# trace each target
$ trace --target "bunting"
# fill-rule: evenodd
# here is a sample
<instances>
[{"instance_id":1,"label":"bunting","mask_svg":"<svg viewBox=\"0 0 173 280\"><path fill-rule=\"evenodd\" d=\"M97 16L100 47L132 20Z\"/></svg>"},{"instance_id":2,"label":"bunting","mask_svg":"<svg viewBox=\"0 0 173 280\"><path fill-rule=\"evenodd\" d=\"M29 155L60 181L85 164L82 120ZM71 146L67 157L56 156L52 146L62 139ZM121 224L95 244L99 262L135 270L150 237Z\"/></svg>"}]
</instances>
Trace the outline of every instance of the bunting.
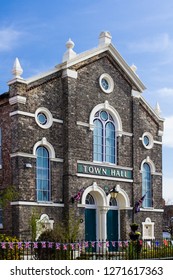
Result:
<instances>
[{"instance_id":1,"label":"bunting","mask_svg":"<svg viewBox=\"0 0 173 280\"><path fill-rule=\"evenodd\" d=\"M40 242L34 241L36 242L0 242L0 248L3 249L7 249L14 250L16 245L18 249L27 249L32 248L37 249L39 244L43 249L46 248L54 248L57 250L66 250L70 247L72 250L86 248L94 248L98 245L98 248L102 248L104 244L108 249L112 244L113 248L117 246L117 248L122 249L129 246L129 240L125 240L127 241L85 241L69 243L50 242L44 241ZM169 240L164 239L162 242L158 241L146 241L147 246L151 249L152 245L158 246L162 246L164 244L165 246L169 246L169 245L173 246L173 240L167 241ZM145 242L143 240L139 240L139 244L142 246Z\"/></svg>"}]
</instances>

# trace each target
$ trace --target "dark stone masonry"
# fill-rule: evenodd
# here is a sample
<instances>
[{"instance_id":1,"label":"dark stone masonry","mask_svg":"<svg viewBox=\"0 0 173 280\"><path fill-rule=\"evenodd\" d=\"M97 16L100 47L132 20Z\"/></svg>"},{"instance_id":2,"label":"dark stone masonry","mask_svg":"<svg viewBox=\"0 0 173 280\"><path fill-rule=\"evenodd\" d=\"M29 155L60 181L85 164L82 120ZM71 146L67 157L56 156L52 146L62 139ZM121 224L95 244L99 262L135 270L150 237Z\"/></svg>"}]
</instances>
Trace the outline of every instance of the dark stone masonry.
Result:
<instances>
[{"instance_id":1,"label":"dark stone masonry","mask_svg":"<svg viewBox=\"0 0 173 280\"><path fill-rule=\"evenodd\" d=\"M130 224L134 222L138 223L142 239L162 238L162 217L163 213L162 198L162 148L163 120L159 114L159 108L153 109L149 106L142 96L145 87L135 72L135 66L129 67L112 44L110 32L101 32L99 39L99 47L78 55L73 50L73 41L66 42L67 50L64 55L62 63L46 73L26 80L21 77L22 71L19 61L15 61L13 72L14 77L9 83L9 92L0 95L1 162L0 171L0 191L6 189L10 186L14 186L18 196L6 207L1 210L0 233L14 234L20 238L31 239L31 218L33 213L37 213L37 237L46 228L52 229L65 218L67 223L73 210L80 221L80 238L91 240L105 239L114 240L123 240L129 238ZM140 212L134 213L134 204L145 194L145 198L140 206ZM118 193L116 199L111 198L111 190L115 187ZM71 202L71 198L76 196L79 192L78 201ZM47 225L40 229L39 223Z\"/></svg>"}]
</instances>

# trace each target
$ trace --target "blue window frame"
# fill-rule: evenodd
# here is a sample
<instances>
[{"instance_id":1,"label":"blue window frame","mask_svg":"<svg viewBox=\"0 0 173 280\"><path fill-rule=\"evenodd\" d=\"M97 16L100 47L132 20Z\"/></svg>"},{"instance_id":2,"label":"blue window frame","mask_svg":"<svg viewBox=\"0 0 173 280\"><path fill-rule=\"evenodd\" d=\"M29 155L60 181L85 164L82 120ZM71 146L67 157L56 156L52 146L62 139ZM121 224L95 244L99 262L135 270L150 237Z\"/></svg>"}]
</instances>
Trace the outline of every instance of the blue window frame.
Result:
<instances>
[{"instance_id":1,"label":"blue window frame","mask_svg":"<svg viewBox=\"0 0 173 280\"><path fill-rule=\"evenodd\" d=\"M36 163L36 176L37 194L37 201L50 201L50 169L49 154L48 150L44 147L43 146L39 146L36 151L37 158Z\"/></svg>"},{"instance_id":2,"label":"blue window frame","mask_svg":"<svg viewBox=\"0 0 173 280\"><path fill-rule=\"evenodd\" d=\"M143 164L142 177L142 195L146 194L145 198L142 205L144 207L152 207L152 197L151 180L151 170L149 164L145 163Z\"/></svg>"},{"instance_id":3,"label":"blue window frame","mask_svg":"<svg viewBox=\"0 0 173 280\"><path fill-rule=\"evenodd\" d=\"M94 122L94 130L93 137L94 135L93 142L93 159L96 161L114 163L116 163L116 145L115 128L115 124L113 119L111 115L105 111L100 111L95 114L93 124Z\"/></svg>"}]
</instances>

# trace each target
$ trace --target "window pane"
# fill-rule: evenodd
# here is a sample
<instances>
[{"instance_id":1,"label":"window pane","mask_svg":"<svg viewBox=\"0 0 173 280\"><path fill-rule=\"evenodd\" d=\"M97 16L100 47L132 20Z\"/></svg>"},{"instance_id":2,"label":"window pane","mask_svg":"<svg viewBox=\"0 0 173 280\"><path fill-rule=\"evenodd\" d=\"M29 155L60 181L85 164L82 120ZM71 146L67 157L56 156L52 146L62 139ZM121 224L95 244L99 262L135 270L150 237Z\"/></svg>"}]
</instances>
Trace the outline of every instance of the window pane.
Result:
<instances>
[{"instance_id":1,"label":"window pane","mask_svg":"<svg viewBox=\"0 0 173 280\"><path fill-rule=\"evenodd\" d=\"M104 111L100 111L95 114L94 126L93 141L93 159L97 161L115 163L116 161L116 147L115 128L114 121L112 117L108 112Z\"/></svg>"},{"instance_id":2,"label":"window pane","mask_svg":"<svg viewBox=\"0 0 173 280\"><path fill-rule=\"evenodd\" d=\"M102 124L99 120L95 120L94 123L94 135L93 144L94 156L94 160L97 161L102 161L103 149L103 129Z\"/></svg>"},{"instance_id":3,"label":"window pane","mask_svg":"<svg viewBox=\"0 0 173 280\"><path fill-rule=\"evenodd\" d=\"M46 148L45 148L41 146L37 148L37 173L36 171L37 179L37 200L40 201L49 201L50 197L50 184L49 171L50 173L49 166L49 154Z\"/></svg>"},{"instance_id":4,"label":"window pane","mask_svg":"<svg viewBox=\"0 0 173 280\"><path fill-rule=\"evenodd\" d=\"M86 197L86 199L85 203L87 204L94 205L95 203L95 201L93 197L89 192Z\"/></svg>"},{"instance_id":5,"label":"window pane","mask_svg":"<svg viewBox=\"0 0 173 280\"><path fill-rule=\"evenodd\" d=\"M114 123L108 122L106 125L106 162L115 163L115 128L113 124Z\"/></svg>"},{"instance_id":6,"label":"window pane","mask_svg":"<svg viewBox=\"0 0 173 280\"><path fill-rule=\"evenodd\" d=\"M146 163L145 162L143 166L142 181L142 195L146 194L145 198L142 205L144 206L142 207L152 207L152 199L151 182L151 173L150 166Z\"/></svg>"}]
</instances>

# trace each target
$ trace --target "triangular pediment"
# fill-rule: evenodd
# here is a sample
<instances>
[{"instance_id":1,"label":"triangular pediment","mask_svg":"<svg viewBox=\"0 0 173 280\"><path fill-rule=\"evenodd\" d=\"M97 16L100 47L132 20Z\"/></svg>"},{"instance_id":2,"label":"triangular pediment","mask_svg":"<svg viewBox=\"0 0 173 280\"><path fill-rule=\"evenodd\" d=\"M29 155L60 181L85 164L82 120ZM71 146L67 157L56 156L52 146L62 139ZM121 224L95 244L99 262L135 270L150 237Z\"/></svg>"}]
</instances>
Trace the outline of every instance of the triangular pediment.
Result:
<instances>
[{"instance_id":1,"label":"triangular pediment","mask_svg":"<svg viewBox=\"0 0 173 280\"><path fill-rule=\"evenodd\" d=\"M75 65L83 62L83 63L87 60L92 58L93 57L101 54L105 52L107 52L112 58L115 62L117 64L118 64L121 69L127 76L132 85L132 88L140 92L143 92L146 88L145 86L136 74L132 69L126 62L119 53L116 49L112 44L108 44L108 45L101 46L88 51L82 53L78 55L72 59L62 64L56 66L58 70L60 67L61 69L65 67L66 68L71 68L75 67Z\"/></svg>"}]
</instances>

